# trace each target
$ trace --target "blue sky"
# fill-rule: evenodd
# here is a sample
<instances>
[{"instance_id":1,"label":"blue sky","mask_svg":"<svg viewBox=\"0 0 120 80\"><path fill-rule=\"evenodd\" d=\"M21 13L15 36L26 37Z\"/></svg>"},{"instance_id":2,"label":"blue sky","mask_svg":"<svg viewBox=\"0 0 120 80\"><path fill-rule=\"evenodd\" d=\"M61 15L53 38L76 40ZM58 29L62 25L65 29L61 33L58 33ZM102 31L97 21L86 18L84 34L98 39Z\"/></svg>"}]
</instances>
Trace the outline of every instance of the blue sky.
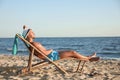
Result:
<instances>
[{"instance_id":1,"label":"blue sky","mask_svg":"<svg viewBox=\"0 0 120 80\"><path fill-rule=\"evenodd\" d=\"M35 33L37 37L83 37L109 36L120 36L120 1L118 0L0 0L0 37L15 37L13 36L17 33L21 33L22 31L22 27L23 25L27 25L28 27L32 28Z\"/></svg>"}]
</instances>

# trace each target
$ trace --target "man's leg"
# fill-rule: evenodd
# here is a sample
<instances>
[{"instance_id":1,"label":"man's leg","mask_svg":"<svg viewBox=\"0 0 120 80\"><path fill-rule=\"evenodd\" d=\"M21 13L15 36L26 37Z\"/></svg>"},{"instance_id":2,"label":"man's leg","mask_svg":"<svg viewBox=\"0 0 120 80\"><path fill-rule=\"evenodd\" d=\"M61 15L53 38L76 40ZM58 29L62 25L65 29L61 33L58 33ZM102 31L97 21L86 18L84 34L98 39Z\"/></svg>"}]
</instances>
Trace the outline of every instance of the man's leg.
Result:
<instances>
[{"instance_id":1,"label":"man's leg","mask_svg":"<svg viewBox=\"0 0 120 80\"><path fill-rule=\"evenodd\" d=\"M96 53L93 54L93 55L86 57L88 56L84 56L80 54L75 51L70 50L68 51L59 51L59 54L60 58L65 58L72 57L77 58L81 60L86 60L86 61L90 59L92 56L96 56Z\"/></svg>"}]
</instances>

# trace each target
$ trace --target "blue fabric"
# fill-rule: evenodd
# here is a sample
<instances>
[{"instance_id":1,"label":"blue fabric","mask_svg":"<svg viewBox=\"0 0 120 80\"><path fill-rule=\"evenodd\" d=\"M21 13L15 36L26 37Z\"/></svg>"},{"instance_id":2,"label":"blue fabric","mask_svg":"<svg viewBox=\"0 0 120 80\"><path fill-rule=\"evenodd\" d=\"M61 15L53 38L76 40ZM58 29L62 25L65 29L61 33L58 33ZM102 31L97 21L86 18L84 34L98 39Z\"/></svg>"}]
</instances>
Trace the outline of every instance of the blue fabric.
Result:
<instances>
[{"instance_id":1,"label":"blue fabric","mask_svg":"<svg viewBox=\"0 0 120 80\"><path fill-rule=\"evenodd\" d=\"M52 51L48 56L52 61L59 60L59 53L56 51Z\"/></svg>"},{"instance_id":2,"label":"blue fabric","mask_svg":"<svg viewBox=\"0 0 120 80\"><path fill-rule=\"evenodd\" d=\"M16 55L18 50L18 38L19 37L15 36L13 45L12 52L13 55Z\"/></svg>"}]
</instances>

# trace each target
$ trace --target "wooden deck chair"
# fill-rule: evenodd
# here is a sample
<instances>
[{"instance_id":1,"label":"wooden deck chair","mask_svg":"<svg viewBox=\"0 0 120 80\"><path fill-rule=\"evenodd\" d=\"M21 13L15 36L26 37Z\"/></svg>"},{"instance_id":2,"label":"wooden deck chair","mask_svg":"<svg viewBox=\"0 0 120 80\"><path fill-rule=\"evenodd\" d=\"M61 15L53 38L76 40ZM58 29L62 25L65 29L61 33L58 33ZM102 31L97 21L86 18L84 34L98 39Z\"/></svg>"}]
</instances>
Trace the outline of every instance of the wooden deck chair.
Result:
<instances>
[{"instance_id":1,"label":"wooden deck chair","mask_svg":"<svg viewBox=\"0 0 120 80\"><path fill-rule=\"evenodd\" d=\"M26 47L29 47L27 45L31 46L33 49L34 50L30 51L29 48L28 49L30 52L29 57L28 66L27 67L22 69L20 72L20 73L24 73L32 71L32 67L33 68L39 65L40 64L44 63L46 61L39 62L41 63L37 63L33 65L32 64L32 60L34 52L35 49L37 52L38 52L48 60L47 63L48 61L54 65L63 72L63 73L68 74L65 70L60 67L53 61L44 54L45 53L39 50L26 40L19 34L17 34L15 35L25 43ZM19 73L18 72L18 74L19 74Z\"/></svg>"},{"instance_id":2,"label":"wooden deck chair","mask_svg":"<svg viewBox=\"0 0 120 80\"><path fill-rule=\"evenodd\" d=\"M16 34L16 35L20 40L21 38L21 42L22 40L29 51L30 52L29 57L28 66L19 71L18 74L22 74L27 72L31 72L34 68L42 66L46 65L44 63L52 63L54 65L63 72L63 73L68 74L65 70L57 65L55 61L53 61L44 54L45 53L39 50L30 43L22 36L20 34ZM32 64L32 59L34 54L34 50L35 50L38 52L48 60L47 62L44 60L41 62L37 63L33 65ZM82 60L80 60L78 64L78 66L76 70L77 72L79 70L80 66ZM83 61L82 68L81 66L80 72L82 72L84 66L86 62L87 61ZM34 49L32 50L31 51L28 47L28 45L32 47ZM57 61L59 61L58 59ZM50 62L48 62L48 61L49 61ZM42 64L44 65L41 65Z\"/></svg>"}]
</instances>

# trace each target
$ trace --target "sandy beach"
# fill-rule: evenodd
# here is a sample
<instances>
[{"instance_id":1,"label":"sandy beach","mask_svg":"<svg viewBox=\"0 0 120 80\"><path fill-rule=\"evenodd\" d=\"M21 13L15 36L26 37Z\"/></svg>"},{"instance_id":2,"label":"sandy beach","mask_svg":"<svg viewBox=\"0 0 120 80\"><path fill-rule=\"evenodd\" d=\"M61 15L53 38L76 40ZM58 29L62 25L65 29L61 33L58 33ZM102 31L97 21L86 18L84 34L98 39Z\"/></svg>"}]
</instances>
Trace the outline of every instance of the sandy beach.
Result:
<instances>
[{"instance_id":1,"label":"sandy beach","mask_svg":"<svg viewBox=\"0 0 120 80\"><path fill-rule=\"evenodd\" d=\"M60 71L54 65L50 64L46 66L40 67L39 67L32 72L28 74L21 75L17 75L17 71L21 69L26 66L27 66L28 57L26 56L21 56L5 55L0 55L0 80L119 80L120 78L120 60L110 59L112 60L102 60L95 62L86 62L85 66L82 73L79 72L81 71L75 72L78 64L79 62L79 60L73 59L68 59L62 60L57 62L57 64L63 67L68 73L68 75L64 74ZM35 57L34 56L33 63L35 63L39 61L40 60Z\"/></svg>"}]
</instances>

